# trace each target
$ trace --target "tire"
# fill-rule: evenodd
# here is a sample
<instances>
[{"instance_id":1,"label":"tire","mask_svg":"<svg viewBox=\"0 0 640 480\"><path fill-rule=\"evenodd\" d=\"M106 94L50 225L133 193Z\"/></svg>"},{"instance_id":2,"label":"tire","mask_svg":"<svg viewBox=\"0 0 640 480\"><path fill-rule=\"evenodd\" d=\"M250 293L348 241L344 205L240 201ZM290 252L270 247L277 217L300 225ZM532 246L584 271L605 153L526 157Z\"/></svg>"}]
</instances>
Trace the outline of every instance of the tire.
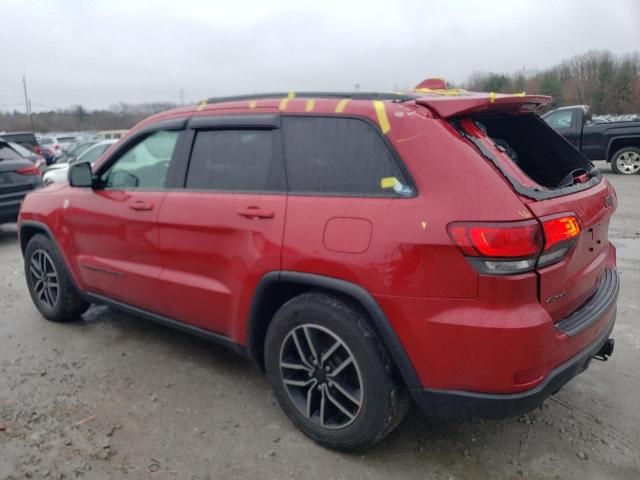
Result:
<instances>
[{"instance_id":1,"label":"tire","mask_svg":"<svg viewBox=\"0 0 640 480\"><path fill-rule=\"evenodd\" d=\"M612 169L616 174L629 175L639 174L640 170L640 148L634 147L625 147L615 152L616 153L612 156L611 163Z\"/></svg>"},{"instance_id":2,"label":"tire","mask_svg":"<svg viewBox=\"0 0 640 480\"><path fill-rule=\"evenodd\" d=\"M345 450L364 449L380 441L402 421L410 405L409 397L385 348L369 324L366 316L357 305L327 294L311 292L296 297L284 304L276 313L268 329L265 342L265 366L267 374L281 408L299 429L318 444L330 448Z\"/></svg>"},{"instance_id":3,"label":"tire","mask_svg":"<svg viewBox=\"0 0 640 480\"><path fill-rule=\"evenodd\" d=\"M25 250L24 263L26 281L33 302L42 315L48 320L56 322L65 322L75 320L89 308L90 304L84 300L75 286L68 272L61 256L53 242L48 237L38 234L30 239Z\"/></svg>"}]
</instances>

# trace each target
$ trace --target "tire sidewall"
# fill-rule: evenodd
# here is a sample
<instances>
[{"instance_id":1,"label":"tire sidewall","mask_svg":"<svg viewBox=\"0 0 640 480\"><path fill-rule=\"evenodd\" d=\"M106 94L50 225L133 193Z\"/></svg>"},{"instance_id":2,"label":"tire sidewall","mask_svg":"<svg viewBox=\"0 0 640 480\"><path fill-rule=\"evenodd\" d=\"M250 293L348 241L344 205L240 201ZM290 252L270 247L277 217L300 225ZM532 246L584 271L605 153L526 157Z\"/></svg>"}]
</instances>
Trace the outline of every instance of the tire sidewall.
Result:
<instances>
[{"instance_id":1,"label":"tire sidewall","mask_svg":"<svg viewBox=\"0 0 640 480\"><path fill-rule=\"evenodd\" d=\"M75 300L78 293L70 279L65 266L57 249L51 241L43 235L39 234L30 239L25 250L24 270L28 289L35 306L44 317L49 320L59 322L70 320L69 315L69 306L70 300ZM39 250L46 252L52 262L58 278L59 290L55 305L52 308L44 304L38 299L33 287L34 287L30 271L30 264L34 253Z\"/></svg>"},{"instance_id":2,"label":"tire sidewall","mask_svg":"<svg viewBox=\"0 0 640 480\"><path fill-rule=\"evenodd\" d=\"M382 358L382 353L374 341L370 328L363 324L364 320L359 313L340 302L331 303L312 301L286 303L276 314L268 330L265 347L265 366L267 374L281 407L297 427L318 443L335 448L356 448L361 444L368 444L374 442L379 434L380 419L386 420L388 416L387 402L390 396L390 373ZM350 350L358 366L361 378L363 394L363 404L355 420L346 427L339 429L324 428L314 423L301 414L291 400L282 379L279 365L281 346L290 331L303 324L315 324L328 329L340 338Z\"/></svg>"},{"instance_id":3,"label":"tire sidewall","mask_svg":"<svg viewBox=\"0 0 640 480\"><path fill-rule=\"evenodd\" d=\"M630 176L628 175L635 175L640 173L640 170L632 173L625 172L619 169L617 163L619 157L625 153L630 152L636 153L636 154L640 155L640 148L632 147L625 147L616 151L612 158L611 162L612 170L617 174Z\"/></svg>"}]
</instances>

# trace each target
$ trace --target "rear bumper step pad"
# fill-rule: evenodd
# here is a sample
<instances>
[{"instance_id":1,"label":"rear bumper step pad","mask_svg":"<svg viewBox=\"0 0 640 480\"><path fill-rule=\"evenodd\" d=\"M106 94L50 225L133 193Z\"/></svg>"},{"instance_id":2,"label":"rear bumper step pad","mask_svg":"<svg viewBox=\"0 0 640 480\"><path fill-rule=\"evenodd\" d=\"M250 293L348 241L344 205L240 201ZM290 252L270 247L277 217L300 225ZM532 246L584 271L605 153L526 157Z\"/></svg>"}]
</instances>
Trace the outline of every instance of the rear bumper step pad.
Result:
<instances>
[{"instance_id":1,"label":"rear bumper step pad","mask_svg":"<svg viewBox=\"0 0 640 480\"><path fill-rule=\"evenodd\" d=\"M616 270L612 268L605 268L602 278L595 292L590 299L577 310L554 325L556 329L570 336L575 336L584 330L590 327L594 322L598 321L607 310L615 304L618 296L620 285L619 276Z\"/></svg>"}]
</instances>

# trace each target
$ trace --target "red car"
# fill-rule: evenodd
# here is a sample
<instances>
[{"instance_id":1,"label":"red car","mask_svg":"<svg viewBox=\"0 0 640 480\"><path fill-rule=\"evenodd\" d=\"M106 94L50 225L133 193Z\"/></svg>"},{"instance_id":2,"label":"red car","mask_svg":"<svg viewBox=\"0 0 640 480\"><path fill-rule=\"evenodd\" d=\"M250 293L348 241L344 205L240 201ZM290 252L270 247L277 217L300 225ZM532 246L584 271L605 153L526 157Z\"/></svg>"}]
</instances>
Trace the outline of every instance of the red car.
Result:
<instances>
[{"instance_id":1,"label":"red car","mask_svg":"<svg viewBox=\"0 0 640 480\"><path fill-rule=\"evenodd\" d=\"M549 102L549 97L487 94L420 87L406 94L360 93L291 93L222 98L156 115L140 123L93 165L76 164L69 171L69 184L55 184L28 195L20 211L19 230L29 291L38 310L50 321L77 319L92 303L105 304L228 345L265 369L282 409L303 432L320 444L335 448L366 447L380 440L401 421L412 398L428 415L470 418L511 416L530 411L587 367L594 356L605 360L613 351L612 333L619 287L615 249L608 240L608 225L617 203L614 190L593 165L533 112Z\"/></svg>"}]
</instances>

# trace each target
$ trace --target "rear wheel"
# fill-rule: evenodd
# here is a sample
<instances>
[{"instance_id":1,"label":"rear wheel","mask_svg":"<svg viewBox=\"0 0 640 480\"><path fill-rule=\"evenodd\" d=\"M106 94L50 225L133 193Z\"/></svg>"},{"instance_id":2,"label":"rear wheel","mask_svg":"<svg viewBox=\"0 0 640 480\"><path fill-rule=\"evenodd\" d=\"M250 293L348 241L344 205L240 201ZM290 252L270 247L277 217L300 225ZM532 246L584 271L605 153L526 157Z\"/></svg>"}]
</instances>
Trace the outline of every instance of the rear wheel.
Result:
<instances>
[{"instance_id":1,"label":"rear wheel","mask_svg":"<svg viewBox=\"0 0 640 480\"><path fill-rule=\"evenodd\" d=\"M618 174L630 175L637 174L640 170L640 148L634 147L626 147L617 151L612 157L611 164L613 171Z\"/></svg>"},{"instance_id":2,"label":"rear wheel","mask_svg":"<svg viewBox=\"0 0 640 480\"><path fill-rule=\"evenodd\" d=\"M267 374L281 407L297 427L316 442L326 447L344 449L365 448L381 440L400 423L409 406L409 398L405 388L397 379L394 368L383 346L370 326L365 315L356 306L332 296L320 293L307 293L290 300L276 314L269 327L265 347L265 363Z\"/></svg>"},{"instance_id":3,"label":"rear wheel","mask_svg":"<svg viewBox=\"0 0 640 480\"><path fill-rule=\"evenodd\" d=\"M39 234L31 238L25 250L25 275L30 295L35 305L43 316L49 320L59 322L70 321L76 319L87 310L90 304L84 301L74 285L62 259L56 247L48 237Z\"/></svg>"}]
</instances>

